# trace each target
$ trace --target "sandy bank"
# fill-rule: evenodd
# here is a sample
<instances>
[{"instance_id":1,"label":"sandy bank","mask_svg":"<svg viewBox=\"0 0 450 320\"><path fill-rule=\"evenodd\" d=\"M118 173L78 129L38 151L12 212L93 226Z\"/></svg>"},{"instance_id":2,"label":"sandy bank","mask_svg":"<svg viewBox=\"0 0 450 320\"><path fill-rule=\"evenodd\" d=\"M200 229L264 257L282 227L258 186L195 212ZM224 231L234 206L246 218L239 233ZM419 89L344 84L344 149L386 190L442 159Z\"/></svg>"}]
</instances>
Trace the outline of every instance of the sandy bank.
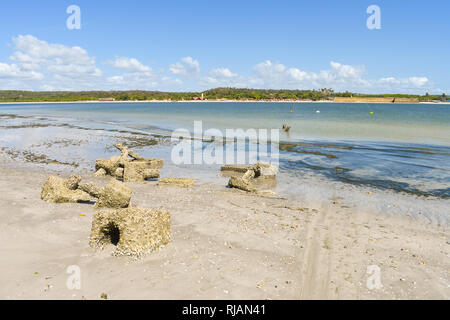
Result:
<instances>
[{"instance_id":1,"label":"sandy bank","mask_svg":"<svg viewBox=\"0 0 450 320\"><path fill-rule=\"evenodd\" d=\"M155 182L127 183L133 190L132 203L140 207L155 208L164 207L172 213L172 240L166 247L137 261L110 256L110 251L97 252L89 247L89 236L94 207L87 204L52 204L42 201L39 196L42 185L50 172L22 167L13 167L5 160L0 167L0 253L1 299L99 299L104 292L112 299L378 299L446 299L450 298L450 258L449 230L410 218L394 218L355 212L339 204L302 203L277 197L268 198L201 182L190 188L158 187ZM81 290L69 290L65 284L70 275L65 272L70 265L79 266L81 271ZM382 288L369 290L366 285L368 277L367 268L372 265L380 266ZM104 184L104 179L88 175L82 178Z\"/></svg>"}]
</instances>

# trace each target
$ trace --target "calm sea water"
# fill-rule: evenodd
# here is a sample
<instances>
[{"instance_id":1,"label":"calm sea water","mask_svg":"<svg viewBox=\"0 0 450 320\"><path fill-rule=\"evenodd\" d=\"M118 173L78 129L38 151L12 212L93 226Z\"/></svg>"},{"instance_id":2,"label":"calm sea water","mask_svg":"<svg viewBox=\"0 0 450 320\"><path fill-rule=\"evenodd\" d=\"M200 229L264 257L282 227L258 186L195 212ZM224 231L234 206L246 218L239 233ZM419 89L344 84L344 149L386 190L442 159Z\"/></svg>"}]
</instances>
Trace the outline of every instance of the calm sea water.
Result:
<instances>
[{"instance_id":1,"label":"calm sea water","mask_svg":"<svg viewBox=\"0 0 450 320\"><path fill-rule=\"evenodd\" d=\"M292 126L290 137L284 137L285 140L296 139L307 139L337 141L350 140L355 141L359 140L413 143L450 146L450 105L441 104L388 104L324 103L299 103L295 104L277 103L179 103L104 103L82 104L52 104L0 106L0 110L32 114L82 118L109 121L145 128L159 127L164 129L193 128L193 120L203 120L204 127L225 128L280 128L283 122Z\"/></svg>"},{"instance_id":2,"label":"calm sea water","mask_svg":"<svg viewBox=\"0 0 450 320\"><path fill-rule=\"evenodd\" d=\"M450 105L428 104L349 104L327 103L185 103L172 103L99 103L63 104L0 105L0 113L42 117L68 123L76 121L90 128L113 126L141 132L169 134L171 130L182 128L193 130L194 120L203 120L203 129L250 128L280 128L285 123L291 126L289 136L283 132L280 136L280 175L297 182L314 175L325 181L332 181L354 186L364 186L422 196L432 196L444 199L450 198ZM6 144L4 136L0 132L0 142Z\"/></svg>"}]
</instances>

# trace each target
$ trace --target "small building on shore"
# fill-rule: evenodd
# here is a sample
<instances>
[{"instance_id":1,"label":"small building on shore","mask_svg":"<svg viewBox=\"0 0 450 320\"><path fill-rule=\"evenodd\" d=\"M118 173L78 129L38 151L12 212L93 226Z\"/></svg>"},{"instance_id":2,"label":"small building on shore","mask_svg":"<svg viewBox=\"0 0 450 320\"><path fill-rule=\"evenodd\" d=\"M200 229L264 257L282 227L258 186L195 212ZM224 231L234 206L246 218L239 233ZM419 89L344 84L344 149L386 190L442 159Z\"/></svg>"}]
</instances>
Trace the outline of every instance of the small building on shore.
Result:
<instances>
[{"instance_id":1,"label":"small building on shore","mask_svg":"<svg viewBox=\"0 0 450 320\"><path fill-rule=\"evenodd\" d=\"M194 100L205 100L204 97L203 92L200 97L195 96L191 98Z\"/></svg>"},{"instance_id":2,"label":"small building on shore","mask_svg":"<svg viewBox=\"0 0 450 320\"><path fill-rule=\"evenodd\" d=\"M99 98L98 101L115 101L115 98Z\"/></svg>"}]
</instances>

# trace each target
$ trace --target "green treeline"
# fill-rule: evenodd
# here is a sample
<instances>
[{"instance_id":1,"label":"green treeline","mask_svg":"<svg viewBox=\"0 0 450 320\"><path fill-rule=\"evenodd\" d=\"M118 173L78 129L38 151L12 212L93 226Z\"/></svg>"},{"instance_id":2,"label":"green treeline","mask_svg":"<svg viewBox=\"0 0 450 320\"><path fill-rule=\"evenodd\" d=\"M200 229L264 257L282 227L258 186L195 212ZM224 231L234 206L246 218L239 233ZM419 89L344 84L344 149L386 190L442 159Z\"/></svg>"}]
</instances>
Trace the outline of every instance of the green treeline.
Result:
<instances>
[{"instance_id":1,"label":"green treeline","mask_svg":"<svg viewBox=\"0 0 450 320\"><path fill-rule=\"evenodd\" d=\"M450 100L446 94L438 95L380 94L362 94L347 92L335 92L331 89L309 90L283 90L261 89L229 88L216 88L201 92L172 92L150 91L135 90L125 91L32 91L0 90L0 102L42 102L46 101L50 102L79 101L93 101L101 99L114 99L118 101L169 100L176 101L193 100L193 97L200 97L203 92L204 99L213 100L260 100L264 101L277 100L310 100L314 101L325 100L331 100L335 97L386 97L409 98L416 98L422 101L445 101Z\"/></svg>"}]
</instances>

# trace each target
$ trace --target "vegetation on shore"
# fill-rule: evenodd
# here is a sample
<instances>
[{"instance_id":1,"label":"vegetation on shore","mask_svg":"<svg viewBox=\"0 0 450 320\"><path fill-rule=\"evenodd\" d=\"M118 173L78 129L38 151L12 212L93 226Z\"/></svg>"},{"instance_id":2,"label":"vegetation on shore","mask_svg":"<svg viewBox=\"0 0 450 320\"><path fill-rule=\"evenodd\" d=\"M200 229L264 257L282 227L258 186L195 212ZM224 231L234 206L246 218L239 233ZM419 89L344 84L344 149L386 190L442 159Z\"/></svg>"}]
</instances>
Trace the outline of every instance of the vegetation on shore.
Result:
<instances>
[{"instance_id":1,"label":"vegetation on shore","mask_svg":"<svg viewBox=\"0 0 450 320\"><path fill-rule=\"evenodd\" d=\"M204 99L213 100L243 100L266 101L305 100L319 101L320 100L332 100L336 97L381 97L412 98L419 99L419 101L448 101L449 97L445 94L439 95L428 95L394 94L362 94L347 92L335 92L331 89L309 90L287 90L232 88L216 88L200 92L172 92L150 91L135 90L123 91L32 91L0 90L0 102L40 102L93 101L101 99L113 99L119 101L170 100L175 101L192 100L196 97L200 97L203 92Z\"/></svg>"}]
</instances>

